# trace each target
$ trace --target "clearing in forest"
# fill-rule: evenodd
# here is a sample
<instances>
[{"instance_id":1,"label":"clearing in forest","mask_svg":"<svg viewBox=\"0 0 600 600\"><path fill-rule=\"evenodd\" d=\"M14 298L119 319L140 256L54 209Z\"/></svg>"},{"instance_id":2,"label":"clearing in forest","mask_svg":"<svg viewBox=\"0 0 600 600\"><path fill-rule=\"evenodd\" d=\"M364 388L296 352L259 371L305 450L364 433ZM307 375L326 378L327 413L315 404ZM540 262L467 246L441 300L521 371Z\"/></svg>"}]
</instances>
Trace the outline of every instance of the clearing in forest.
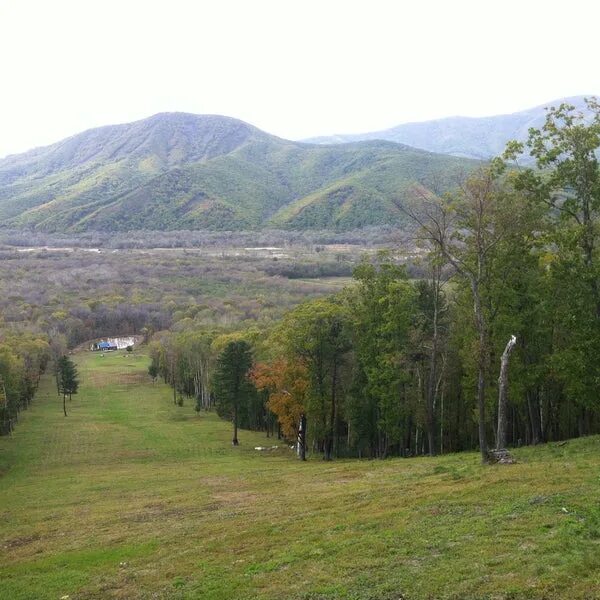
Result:
<instances>
[{"instance_id":1,"label":"clearing in forest","mask_svg":"<svg viewBox=\"0 0 600 600\"><path fill-rule=\"evenodd\" d=\"M315 458L300 464L284 444L272 452L256 452L253 447L278 444L257 433L240 431L240 447L231 447L231 427L211 413L195 414L192 400L182 407L173 406L169 389L146 376L149 359L138 350L102 356L89 352L75 356L83 385L68 406L69 416L65 418L51 377L46 377L31 408L24 413L12 438L0 438L0 599L204 598L212 599L421 598L600 598L600 437L516 450L517 465L481 467L477 452L430 458L323 462Z\"/></svg>"}]
</instances>

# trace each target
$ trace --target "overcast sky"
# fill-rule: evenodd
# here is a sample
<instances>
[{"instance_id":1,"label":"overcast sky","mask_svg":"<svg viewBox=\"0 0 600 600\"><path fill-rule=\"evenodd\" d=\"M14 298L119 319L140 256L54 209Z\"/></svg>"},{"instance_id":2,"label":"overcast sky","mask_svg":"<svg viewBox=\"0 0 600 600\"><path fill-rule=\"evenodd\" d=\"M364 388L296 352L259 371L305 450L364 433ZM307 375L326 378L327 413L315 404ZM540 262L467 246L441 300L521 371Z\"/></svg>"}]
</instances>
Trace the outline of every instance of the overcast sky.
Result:
<instances>
[{"instance_id":1,"label":"overcast sky","mask_svg":"<svg viewBox=\"0 0 600 600\"><path fill-rule=\"evenodd\" d=\"M222 114L240 118L276 135L296 139L325 134L373 131L406 122L455 115L479 116L512 112L565 96L600 93L599 45L600 4L595 0L571 0L567 3L531 0L476 1L460 0L188 0L98 0L0 0L0 53L1 67L0 156L47 144L90 127L139 119L164 110Z\"/></svg>"}]
</instances>

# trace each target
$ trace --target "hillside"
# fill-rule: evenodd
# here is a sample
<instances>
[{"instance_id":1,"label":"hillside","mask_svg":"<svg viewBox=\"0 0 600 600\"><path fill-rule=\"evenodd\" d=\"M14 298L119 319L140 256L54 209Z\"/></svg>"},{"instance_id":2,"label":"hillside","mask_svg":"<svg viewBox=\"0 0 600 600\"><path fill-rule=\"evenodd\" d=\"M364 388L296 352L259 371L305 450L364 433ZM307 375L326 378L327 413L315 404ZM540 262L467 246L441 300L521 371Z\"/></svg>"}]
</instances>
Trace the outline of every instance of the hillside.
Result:
<instances>
[{"instance_id":1,"label":"hillside","mask_svg":"<svg viewBox=\"0 0 600 600\"><path fill-rule=\"evenodd\" d=\"M50 146L0 160L0 218L5 227L31 227L45 231L61 231L155 229L250 229L263 227L351 229L368 225L402 222L403 216L394 203L415 193L429 193L435 180L438 193L453 186L457 176L476 163L383 141L370 141L341 145L314 145L284 140L268 134L238 120L219 116L166 113L133 123L92 129Z\"/></svg>"},{"instance_id":2,"label":"hillside","mask_svg":"<svg viewBox=\"0 0 600 600\"><path fill-rule=\"evenodd\" d=\"M402 124L389 129L361 134L345 134L307 139L306 142L324 144L338 144L369 140L385 140L408 145L433 152L484 160L501 154L507 142L512 139L525 140L530 127L539 128L544 122L546 106L557 106L562 102L568 102L580 109L585 109L584 96L577 96L557 100L526 110L510 114L478 118L463 117L459 116L421 122Z\"/></svg>"},{"instance_id":3,"label":"hillside","mask_svg":"<svg viewBox=\"0 0 600 600\"><path fill-rule=\"evenodd\" d=\"M137 350L131 356L84 353L76 356L82 379L81 390L67 406L69 414L65 419L51 376L45 376L34 404L25 412L13 437L0 437L0 596L1 600L74 598L253 599L327 599L382 600L442 598L499 599L591 599L600 597L600 514L598 510L598 436L514 451L519 464L493 467L480 465L475 453L408 459L323 461L315 457L301 464L287 447L263 434L240 431L240 447L230 446L230 425L210 413L195 414L189 399L183 407L174 406L168 386L152 382L147 374L148 358ZM253 447L279 445L275 451L259 452Z\"/></svg>"}]
</instances>

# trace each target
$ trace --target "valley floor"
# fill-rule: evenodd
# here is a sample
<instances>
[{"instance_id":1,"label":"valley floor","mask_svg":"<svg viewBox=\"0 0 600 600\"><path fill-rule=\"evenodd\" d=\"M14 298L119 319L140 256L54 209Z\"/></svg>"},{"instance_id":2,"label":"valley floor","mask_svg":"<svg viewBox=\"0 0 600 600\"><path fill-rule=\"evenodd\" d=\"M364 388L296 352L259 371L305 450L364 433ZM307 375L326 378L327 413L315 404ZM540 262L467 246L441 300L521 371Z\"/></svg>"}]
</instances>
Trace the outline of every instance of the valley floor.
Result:
<instances>
[{"instance_id":1,"label":"valley floor","mask_svg":"<svg viewBox=\"0 0 600 600\"><path fill-rule=\"evenodd\" d=\"M147 377L148 358L138 350L131 355L82 353L76 356L82 380L80 392L68 405L69 416L65 418L51 378L45 378L32 407L23 414L12 438L0 438L0 598L9 600L137 598L284 599L557 598L600 598L600 437L516 450L517 465L482 467L477 452L430 458L323 462L316 458L300 464L286 446L257 433L240 431L240 448L230 446L231 427L211 413L196 415L190 400L184 407L173 406L169 388ZM253 447L279 445L277 450L259 453Z\"/></svg>"}]
</instances>

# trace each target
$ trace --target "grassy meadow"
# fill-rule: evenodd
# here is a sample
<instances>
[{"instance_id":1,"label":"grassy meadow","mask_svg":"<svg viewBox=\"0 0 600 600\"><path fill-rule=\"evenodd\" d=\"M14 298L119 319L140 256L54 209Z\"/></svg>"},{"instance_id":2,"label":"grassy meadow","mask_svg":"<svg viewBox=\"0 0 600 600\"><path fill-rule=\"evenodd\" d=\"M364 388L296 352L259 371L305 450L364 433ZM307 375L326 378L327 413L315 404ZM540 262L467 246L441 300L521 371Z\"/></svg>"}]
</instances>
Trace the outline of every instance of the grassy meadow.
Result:
<instances>
[{"instance_id":1,"label":"grassy meadow","mask_svg":"<svg viewBox=\"0 0 600 600\"><path fill-rule=\"evenodd\" d=\"M146 376L148 359L140 349L132 354L77 354L82 383L80 392L68 405L69 416L65 418L51 378L45 378L33 406L23 414L12 438L0 438L0 598L7 600L137 598L384 599L457 598L503 599L536 598L600 598L600 438L592 437L515 451L518 465L481 467L477 452L438 457L379 461L341 460L327 464L315 457L303 465L283 443L252 432L240 431L240 447L230 446L231 427L211 413L195 414L191 400L182 407L173 406L170 389ZM256 446L280 445L278 449L264 452L254 450Z\"/></svg>"}]
</instances>

